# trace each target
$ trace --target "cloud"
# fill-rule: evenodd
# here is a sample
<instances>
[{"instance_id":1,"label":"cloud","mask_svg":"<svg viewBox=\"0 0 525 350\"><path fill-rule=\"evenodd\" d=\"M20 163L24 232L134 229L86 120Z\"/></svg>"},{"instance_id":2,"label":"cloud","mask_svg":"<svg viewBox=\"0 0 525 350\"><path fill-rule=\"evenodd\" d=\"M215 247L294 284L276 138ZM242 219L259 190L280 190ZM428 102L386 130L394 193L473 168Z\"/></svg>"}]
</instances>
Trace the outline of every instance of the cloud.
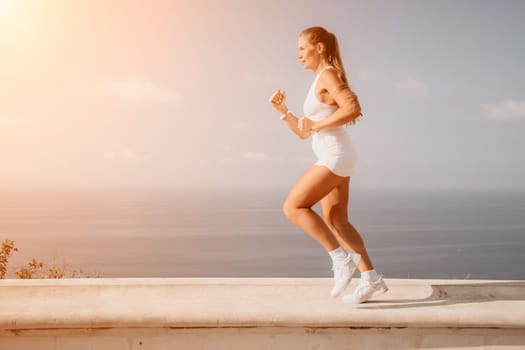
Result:
<instances>
[{"instance_id":1,"label":"cloud","mask_svg":"<svg viewBox=\"0 0 525 350\"><path fill-rule=\"evenodd\" d=\"M508 121L525 119L525 101L516 101L508 100L502 102L498 104L491 105L487 104L483 104L482 108L486 116L486 120L493 122L503 122Z\"/></svg>"},{"instance_id":2,"label":"cloud","mask_svg":"<svg viewBox=\"0 0 525 350\"><path fill-rule=\"evenodd\" d=\"M397 81L391 80L386 77L382 74L377 72L373 72L364 70L360 70L357 74L358 79L363 82L369 82L375 84L384 86L388 88L394 87L403 93L410 96L424 97L429 95L429 89L426 84L414 78L409 77L403 80Z\"/></svg>"},{"instance_id":3,"label":"cloud","mask_svg":"<svg viewBox=\"0 0 525 350\"><path fill-rule=\"evenodd\" d=\"M116 95L121 98L131 100L142 99L158 101L163 103L176 104L181 101L181 96L171 90L160 87L153 83L148 81L128 79L129 80L110 81L102 82L101 87L102 91L111 95Z\"/></svg>"},{"instance_id":4,"label":"cloud","mask_svg":"<svg viewBox=\"0 0 525 350\"><path fill-rule=\"evenodd\" d=\"M382 85L386 84L387 82L386 78L381 74L376 72L372 72L363 70L360 70L357 74L357 78L361 81L370 82Z\"/></svg>"},{"instance_id":5,"label":"cloud","mask_svg":"<svg viewBox=\"0 0 525 350\"><path fill-rule=\"evenodd\" d=\"M408 78L398 82L394 84L400 91L408 95L415 96L429 96L429 90L427 86L419 80L412 78Z\"/></svg>"},{"instance_id":6,"label":"cloud","mask_svg":"<svg viewBox=\"0 0 525 350\"><path fill-rule=\"evenodd\" d=\"M242 158L250 160L266 160L271 158L271 156L269 154L260 152L259 153L253 152L245 152L247 153L243 153Z\"/></svg>"},{"instance_id":7,"label":"cloud","mask_svg":"<svg viewBox=\"0 0 525 350\"><path fill-rule=\"evenodd\" d=\"M3 113L0 112L0 129L4 129L23 128L32 127L35 125L34 122L24 117L15 115L11 115Z\"/></svg>"}]
</instances>

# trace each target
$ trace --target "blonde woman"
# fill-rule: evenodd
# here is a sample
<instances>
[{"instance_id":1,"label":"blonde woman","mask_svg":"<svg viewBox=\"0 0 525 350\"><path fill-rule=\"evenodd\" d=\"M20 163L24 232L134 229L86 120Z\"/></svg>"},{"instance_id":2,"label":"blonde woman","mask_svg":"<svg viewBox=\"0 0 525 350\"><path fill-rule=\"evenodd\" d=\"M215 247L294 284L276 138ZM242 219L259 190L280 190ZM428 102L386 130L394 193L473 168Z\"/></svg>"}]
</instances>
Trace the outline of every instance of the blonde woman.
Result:
<instances>
[{"instance_id":1,"label":"blonde woman","mask_svg":"<svg viewBox=\"0 0 525 350\"><path fill-rule=\"evenodd\" d=\"M303 30L298 41L298 58L305 69L310 69L316 74L303 106L303 116L298 118L289 111L285 103L286 95L285 91L277 90L270 98L270 102L290 129L303 140L312 136L312 147L317 160L296 183L289 193L283 205L283 210L287 218L321 244L331 257L334 274L334 284L330 294L334 297L339 296L349 284L357 267L361 273L360 282L354 292L343 296L343 301L361 303L386 292L388 288L383 279L374 269L363 240L348 218L349 179L354 173L357 157L347 125L354 124L357 118L362 115L358 99L348 85L341 59L337 40L334 34L321 27L313 27ZM323 218L310 208L320 200Z\"/></svg>"}]
</instances>

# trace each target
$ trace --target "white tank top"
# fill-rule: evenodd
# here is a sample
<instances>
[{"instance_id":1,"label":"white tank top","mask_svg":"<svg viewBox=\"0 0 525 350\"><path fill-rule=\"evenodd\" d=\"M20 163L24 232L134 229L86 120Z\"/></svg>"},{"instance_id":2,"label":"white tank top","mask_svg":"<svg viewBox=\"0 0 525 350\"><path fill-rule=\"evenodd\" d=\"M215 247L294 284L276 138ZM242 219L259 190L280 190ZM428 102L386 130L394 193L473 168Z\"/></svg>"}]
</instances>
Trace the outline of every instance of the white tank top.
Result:
<instances>
[{"instance_id":1,"label":"white tank top","mask_svg":"<svg viewBox=\"0 0 525 350\"><path fill-rule=\"evenodd\" d=\"M330 105L320 102L315 94L316 86L320 76L324 70L330 68L335 68L331 66L326 66L316 75L305 100L303 106L303 114L308 118L314 121L319 121L331 115L339 107L336 105Z\"/></svg>"}]
</instances>

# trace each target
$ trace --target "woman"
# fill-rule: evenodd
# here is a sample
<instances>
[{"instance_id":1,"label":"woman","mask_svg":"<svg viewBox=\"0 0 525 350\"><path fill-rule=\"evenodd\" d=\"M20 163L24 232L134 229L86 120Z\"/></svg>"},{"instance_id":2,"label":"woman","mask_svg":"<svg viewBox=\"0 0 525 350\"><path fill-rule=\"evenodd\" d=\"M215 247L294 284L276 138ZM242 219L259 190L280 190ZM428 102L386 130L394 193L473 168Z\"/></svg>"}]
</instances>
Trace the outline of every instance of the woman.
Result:
<instances>
[{"instance_id":1,"label":"woman","mask_svg":"<svg viewBox=\"0 0 525 350\"><path fill-rule=\"evenodd\" d=\"M360 283L353 293L343 296L343 301L360 303L386 292L388 288L382 278L374 269L362 238L348 219L349 176L353 175L357 156L352 143L351 136L346 127L347 123L354 124L357 118L362 115L357 97L348 86L335 35L320 27L310 27L301 33L298 43L298 58L306 69L311 69L316 74L303 106L303 116L297 119L285 105L286 93L278 89L270 98L270 102L290 129L302 139L312 136L312 148L318 159L295 184L284 203L283 210L288 219L305 231L323 246L332 259L332 269L334 273L334 285L331 291L333 297L340 295L349 284L357 266L361 273ZM311 207L319 201L321 202L323 220Z\"/></svg>"}]
</instances>

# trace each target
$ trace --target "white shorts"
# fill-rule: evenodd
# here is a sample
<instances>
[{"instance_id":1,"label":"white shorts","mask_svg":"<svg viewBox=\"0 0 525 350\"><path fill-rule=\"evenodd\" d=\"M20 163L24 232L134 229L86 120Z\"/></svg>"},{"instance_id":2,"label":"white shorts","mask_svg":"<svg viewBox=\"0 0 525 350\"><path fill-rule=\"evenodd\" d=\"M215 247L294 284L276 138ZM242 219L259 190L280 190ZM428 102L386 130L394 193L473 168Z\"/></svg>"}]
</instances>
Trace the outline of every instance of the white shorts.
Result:
<instances>
[{"instance_id":1,"label":"white shorts","mask_svg":"<svg viewBox=\"0 0 525 350\"><path fill-rule=\"evenodd\" d=\"M357 153L353 144L350 133L343 127L338 127L321 131L312 135L312 148L317 158L317 162L313 165L325 166L335 174L341 176L352 176L355 172L355 168L357 161Z\"/></svg>"}]
</instances>

